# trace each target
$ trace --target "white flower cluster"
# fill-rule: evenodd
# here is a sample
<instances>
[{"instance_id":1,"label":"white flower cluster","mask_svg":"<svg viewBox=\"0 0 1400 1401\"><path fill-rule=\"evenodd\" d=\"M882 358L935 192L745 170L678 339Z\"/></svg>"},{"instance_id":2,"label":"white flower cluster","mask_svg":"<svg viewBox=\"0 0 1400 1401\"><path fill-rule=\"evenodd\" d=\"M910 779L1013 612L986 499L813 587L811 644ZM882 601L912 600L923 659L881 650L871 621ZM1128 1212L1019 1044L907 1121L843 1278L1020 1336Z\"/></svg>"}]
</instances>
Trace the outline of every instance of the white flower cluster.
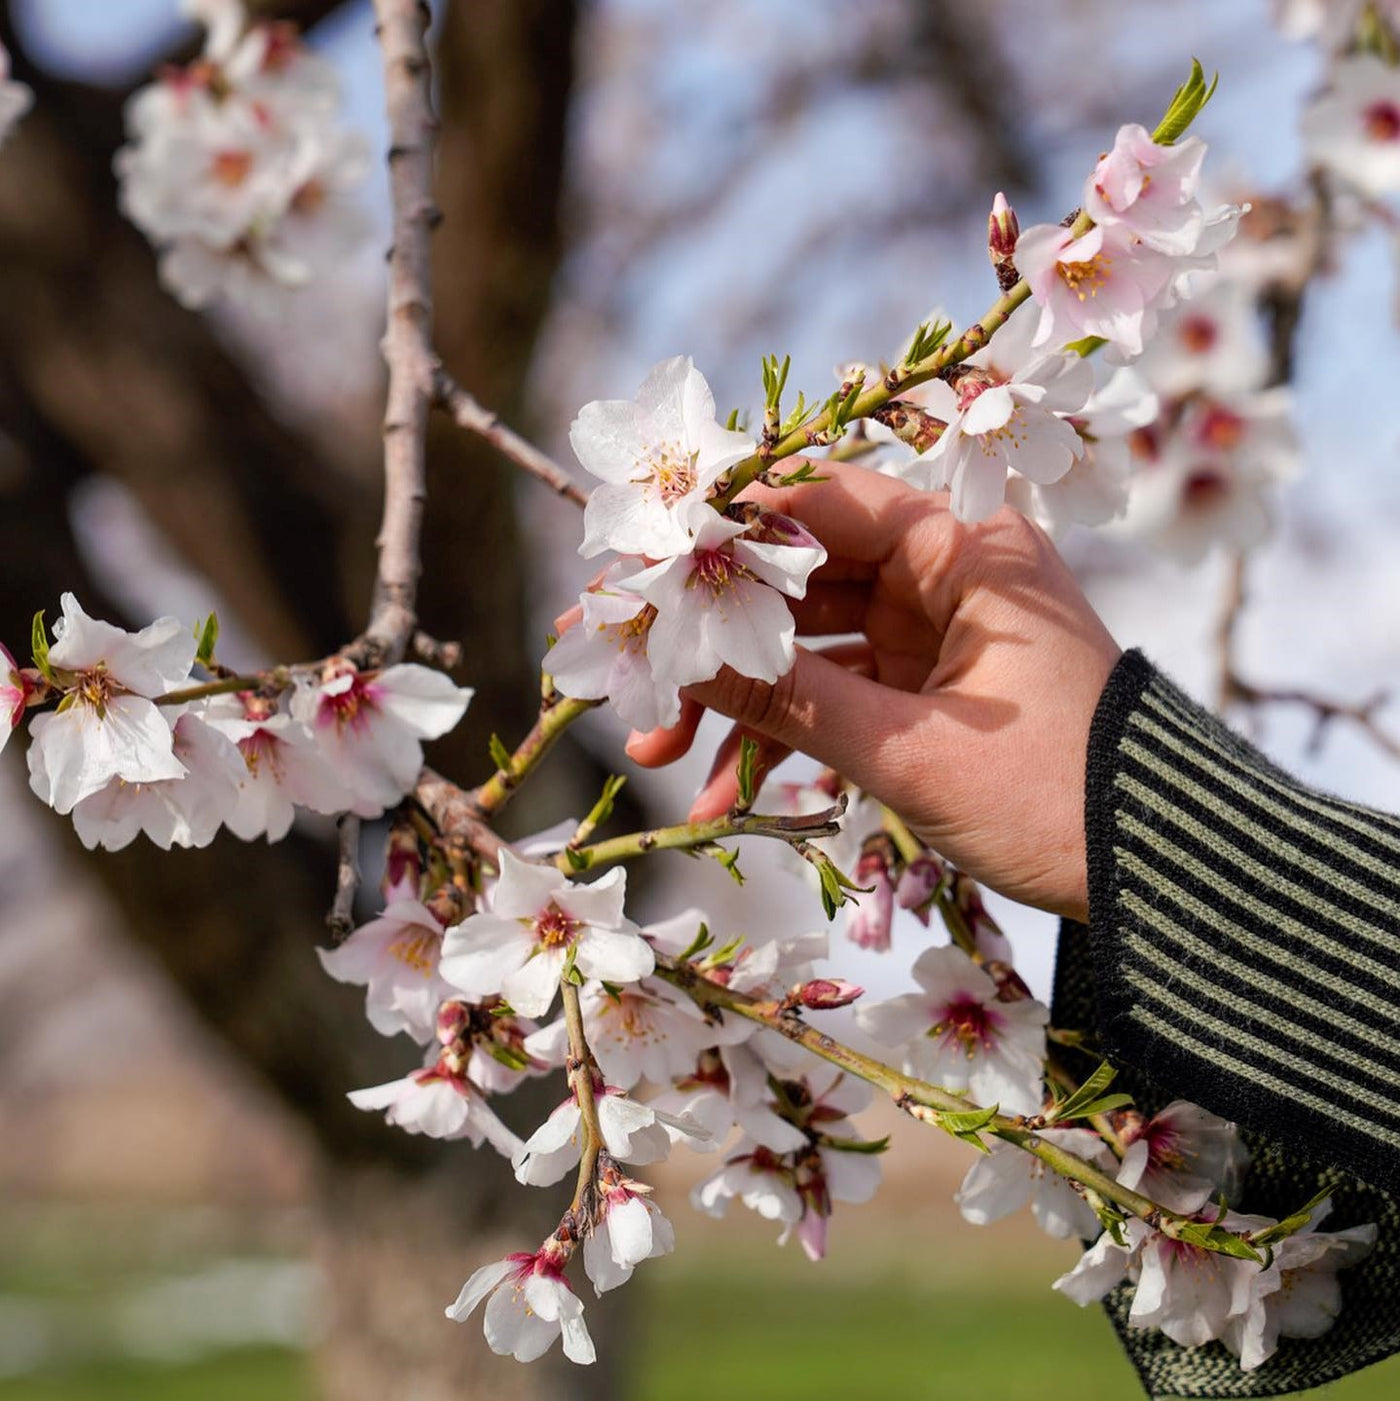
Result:
<instances>
[{"instance_id":1,"label":"white flower cluster","mask_svg":"<svg viewBox=\"0 0 1400 1401\"><path fill-rule=\"evenodd\" d=\"M222 297L263 310L275 308L286 289L301 287L359 245L369 228L354 194L367 174L368 148L362 136L337 126L338 82L331 66L308 51L288 24L250 23L240 0L184 0L184 9L208 28L203 56L186 68L169 70L133 96L125 112L130 142L115 157L123 210L161 250L160 272L165 285L188 307L203 307Z\"/></svg>"},{"instance_id":2,"label":"white flower cluster","mask_svg":"<svg viewBox=\"0 0 1400 1401\"><path fill-rule=\"evenodd\" d=\"M65 594L43 672L18 670L6 650L0 660L0 747L39 690L58 704L32 718L28 763L32 791L61 814L70 814L85 846L120 850L141 833L163 848L208 846L222 825L243 839L285 837L298 806L317 812L377 816L412 789L422 764L422 741L445 734L460 720L472 695L441 673L410 664L363 672L339 657L283 687L176 701L173 694L191 685L197 645L192 632L174 618L161 618L135 634L88 616L71 594Z\"/></svg>"},{"instance_id":3,"label":"white flower cluster","mask_svg":"<svg viewBox=\"0 0 1400 1401\"><path fill-rule=\"evenodd\" d=\"M714 401L706 381L688 358L679 357L657 364L632 400L586 404L571 427L570 439L581 464L602 481L588 500L581 553L591 558L611 549L621 555L580 599L582 622L565 633L545 662L562 694L582 699L608 698L623 720L639 731L674 724L680 715L680 687L712 679L725 665L748 677L772 683L793 666L795 626L783 598L803 598L809 574L826 559L822 546L795 521L772 512L749 509L722 513L710 504L726 472L756 450L753 440L716 422Z\"/></svg>"},{"instance_id":4,"label":"white flower cluster","mask_svg":"<svg viewBox=\"0 0 1400 1401\"><path fill-rule=\"evenodd\" d=\"M26 85L9 78L10 63L9 56L3 44L0 44L0 145L4 142L13 127L32 105L33 93Z\"/></svg>"}]
</instances>

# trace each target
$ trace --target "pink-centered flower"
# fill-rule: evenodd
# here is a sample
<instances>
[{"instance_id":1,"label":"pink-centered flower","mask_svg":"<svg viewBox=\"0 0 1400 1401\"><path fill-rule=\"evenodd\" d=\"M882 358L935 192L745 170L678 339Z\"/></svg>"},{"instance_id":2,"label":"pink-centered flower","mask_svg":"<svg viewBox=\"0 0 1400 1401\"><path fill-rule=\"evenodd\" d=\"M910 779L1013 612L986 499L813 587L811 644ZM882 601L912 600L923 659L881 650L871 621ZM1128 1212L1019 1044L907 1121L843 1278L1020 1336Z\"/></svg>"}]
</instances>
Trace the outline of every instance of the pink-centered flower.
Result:
<instances>
[{"instance_id":1,"label":"pink-centered flower","mask_svg":"<svg viewBox=\"0 0 1400 1401\"><path fill-rule=\"evenodd\" d=\"M114 777L102 790L79 801L72 810L75 831L87 849L123 850L141 832L159 848L201 848L209 845L234 808L245 767L235 746L196 711L189 710L175 718L172 734L173 754L186 771L183 777L136 784Z\"/></svg>"},{"instance_id":2,"label":"pink-centered flower","mask_svg":"<svg viewBox=\"0 0 1400 1401\"><path fill-rule=\"evenodd\" d=\"M767 511L746 522L723 517L707 507L697 521L690 549L617 581L619 586L635 592L655 608L657 616L649 635L648 654L656 678L679 687L711 679L726 665L745 676L773 683L793 666L795 623L783 597L804 598L808 576L827 558L824 548L797 523Z\"/></svg>"},{"instance_id":3,"label":"pink-centered flower","mask_svg":"<svg viewBox=\"0 0 1400 1401\"><path fill-rule=\"evenodd\" d=\"M401 1079L349 1093L348 1098L360 1110L385 1110L385 1121L408 1132L448 1140L468 1139L474 1148L486 1142L508 1159L520 1151L521 1141L493 1112L482 1090L469 1078L467 1060L460 1053L460 1047L442 1047L426 1066Z\"/></svg>"},{"instance_id":4,"label":"pink-centered flower","mask_svg":"<svg viewBox=\"0 0 1400 1401\"><path fill-rule=\"evenodd\" d=\"M384 1036L405 1032L424 1045L436 1035L438 1008L453 995L453 988L441 977L438 967L445 929L433 912L417 901L401 900L389 905L381 916L357 929L335 949L317 949L322 966L336 981L366 986L366 1014L372 1026Z\"/></svg>"},{"instance_id":5,"label":"pink-centered flower","mask_svg":"<svg viewBox=\"0 0 1400 1401\"><path fill-rule=\"evenodd\" d=\"M585 537L579 553L590 558L606 550L658 558L687 553L706 514L713 514L705 504L707 495L721 474L754 451L755 445L745 434L726 429L717 422L714 400L707 383L688 357L674 357L655 366L632 400L596 401L585 405L570 428L570 441L582 466L603 482L591 492L585 513Z\"/></svg>"},{"instance_id":6,"label":"pink-centered flower","mask_svg":"<svg viewBox=\"0 0 1400 1401\"><path fill-rule=\"evenodd\" d=\"M516 1253L477 1270L466 1282L455 1302L446 1309L446 1316L461 1323L485 1300L484 1328L486 1340L494 1352L525 1363L543 1355L560 1335L565 1356L574 1363L589 1364L595 1360L595 1349L583 1318L583 1307L562 1273L569 1255L553 1238L540 1251Z\"/></svg>"},{"instance_id":7,"label":"pink-centered flower","mask_svg":"<svg viewBox=\"0 0 1400 1401\"><path fill-rule=\"evenodd\" d=\"M881 1003L858 1005L855 1014L859 1026L878 1043L901 1049L906 1071L952 1090L967 1090L979 1106L999 1105L1005 1113L1038 1113L1043 1101L1042 1069L1048 1009L1035 999L999 1001L997 984L960 949L951 945L924 950L912 971L920 990Z\"/></svg>"},{"instance_id":8,"label":"pink-centered flower","mask_svg":"<svg viewBox=\"0 0 1400 1401\"><path fill-rule=\"evenodd\" d=\"M1009 472L1046 485L1064 477L1084 451L1080 436L1064 416L1082 410L1093 386L1093 370L1078 354L1035 349L1029 342L1030 317L1025 312L1013 317L973 359L954 385L956 408L942 436L908 473L911 480L926 487L948 486L953 512L962 521L977 522L995 513L1005 499Z\"/></svg>"},{"instance_id":9,"label":"pink-centered flower","mask_svg":"<svg viewBox=\"0 0 1400 1401\"><path fill-rule=\"evenodd\" d=\"M600 1187L600 1203L602 1214L584 1243L584 1268L598 1296L628 1281L638 1263L670 1253L674 1248L674 1232L670 1222L650 1199L650 1188L614 1172L606 1175Z\"/></svg>"},{"instance_id":10,"label":"pink-centered flower","mask_svg":"<svg viewBox=\"0 0 1400 1401\"><path fill-rule=\"evenodd\" d=\"M537 1018L549 1012L565 965L571 958L582 975L618 985L632 984L654 971L654 951L623 912L626 875L618 866L590 885L574 884L555 868L522 861L506 848L500 855L500 877L490 895L490 910L472 915L446 932L440 968L446 981L476 1001L500 995L520 1014Z\"/></svg>"},{"instance_id":11,"label":"pink-centered flower","mask_svg":"<svg viewBox=\"0 0 1400 1401\"><path fill-rule=\"evenodd\" d=\"M585 591L580 597L582 620L563 634L547 656L546 664L560 694L581 699L608 699L619 717L632 728L643 732L676 724L680 713L679 686L655 672L649 654L649 638L657 610L638 594L616 586L616 579L640 566L640 562L615 562L596 589Z\"/></svg>"},{"instance_id":12,"label":"pink-centered flower","mask_svg":"<svg viewBox=\"0 0 1400 1401\"><path fill-rule=\"evenodd\" d=\"M1127 1148L1117 1175L1119 1182L1169 1209L1185 1213L1195 1212L1222 1195L1229 1201L1236 1196L1251 1158L1236 1126L1188 1102L1178 1099L1150 1118L1128 1125L1122 1135Z\"/></svg>"},{"instance_id":13,"label":"pink-centered flower","mask_svg":"<svg viewBox=\"0 0 1400 1401\"><path fill-rule=\"evenodd\" d=\"M1130 123L1119 128L1112 150L1101 158L1084 185L1084 210L1099 225L1118 225L1142 241L1145 246L1166 254L1185 255L1195 250L1205 220L1195 196L1206 146L1199 138L1189 137L1170 146L1157 145L1144 127Z\"/></svg>"},{"instance_id":14,"label":"pink-centered flower","mask_svg":"<svg viewBox=\"0 0 1400 1401\"><path fill-rule=\"evenodd\" d=\"M318 746L310 728L292 717L281 701L250 694L215 697L206 709L204 718L234 743L245 765L234 804L224 822L237 837L250 841L262 836L269 842L281 840L291 827L297 806L327 815L349 809L353 798Z\"/></svg>"},{"instance_id":15,"label":"pink-centered flower","mask_svg":"<svg viewBox=\"0 0 1400 1401\"><path fill-rule=\"evenodd\" d=\"M102 790L115 777L131 784L183 778L187 770L174 753L171 723L151 699L174 689L189 678L196 644L189 630L175 618L162 618L134 634L87 616L71 593L65 593L48 659L63 697L57 711L37 716L29 725L33 739L29 752L30 784L36 795L65 815L81 800Z\"/></svg>"},{"instance_id":16,"label":"pink-centered flower","mask_svg":"<svg viewBox=\"0 0 1400 1401\"><path fill-rule=\"evenodd\" d=\"M400 664L375 672L360 671L346 661L329 662L318 684L300 685L292 697L291 714L313 731L318 747L351 793L352 811L371 818L400 801L416 782L422 766L422 744L453 729L465 713L473 691L456 685L446 674L417 664Z\"/></svg>"},{"instance_id":17,"label":"pink-centered flower","mask_svg":"<svg viewBox=\"0 0 1400 1401\"><path fill-rule=\"evenodd\" d=\"M1156 331L1133 368L1164 398L1176 398L1198 391L1228 395L1256 390L1263 384L1268 365L1254 291L1239 277L1200 272L1190 274L1188 297L1160 315Z\"/></svg>"},{"instance_id":18,"label":"pink-centered flower","mask_svg":"<svg viewBox=\"0 0 1400 1401\"><path fill-rule=\"evenodd\" d=\"M0 642L0 752L4 749L14 729L18 728L23 718L30 694L30 686L20 671L13 656L4 645Z\"/></svg>"},{"instance_id":19,"label":"pink-centered flower","mask_svg":"<svg viewBox=\"0 0 1400 1401\"><path fill-rule=\"evenodd\" d=\"M1058 346L1086 336L1100 337L1133 356L1143 350L1144 318L1167 293L1176 265L1173 258L1145 245L1124 225L1097 225L1077 237L1068 229L1052 225L1037 225L1023 232L1018 243L1017 264L1041 313L1034 340L1037 346Z\"/></svg>"},{"instance_id":20,"label":"pink-centered flower","mask_svg":"<svg viewBox=\"0 0 1400 1401\"><path fill-rule=\"evenodd\" d=\"M1301 126L1305 150L1311 162L1326 167L1358 187L1364 193L1375 198L1400 189L1400 71L1374 54L1360 53L1335 63L1328 89L1303 112Z\"/></svg>"}]
</instances>

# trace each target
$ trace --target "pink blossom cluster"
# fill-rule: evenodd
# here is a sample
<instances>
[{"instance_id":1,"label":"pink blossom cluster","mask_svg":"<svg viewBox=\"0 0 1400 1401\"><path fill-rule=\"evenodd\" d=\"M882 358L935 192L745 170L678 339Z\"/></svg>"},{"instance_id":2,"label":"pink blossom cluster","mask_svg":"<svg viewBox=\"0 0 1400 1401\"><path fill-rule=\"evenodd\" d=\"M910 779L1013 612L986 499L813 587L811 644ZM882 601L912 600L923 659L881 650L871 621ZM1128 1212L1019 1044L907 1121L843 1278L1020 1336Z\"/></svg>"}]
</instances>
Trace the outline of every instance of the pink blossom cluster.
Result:
<instances>
[{"instance_id":1,"label":"pink blossom cluster","mask_svg":"<svg viewBox=\"0 0 1400 1401\"><path fill-rule=\"evenodd\" d=\"M583 408L571 427L570 440L582 465L601 481L586 505L582 554L590 559L610 550L619 555L580 599L581 618L551 650L545 664L562 694L582 699L608 699L624 721L640 731L676 723L682 687L711 679L724 667L771 684L793 666L795 628L785 598L803 598L809 574L825 560L825 550L803 527L783 515L750 507L721 511L711 502L724 485L724 474L756 450L749 436L718 424L709 385L687 357L676 357L654 367L631 401L594 401Z\"/></svg>"},{"instance_id":2,"label":"pink blossom cluster","mask_svg":"<svg viewBox=\"0 0 1400 1401\"><path fill-rule=\"evenodd\" d=\"M265 689L180 699L176 693L193 688L196 642L193 632L173 617L161 618L134 634L87 615L72 594L65 594L42 669L17 669L9 653L0 648L0 747L30 706L44 700L58 703L31 718L28 760L31 790L46 803L71 818L84 845L119 850L142 833L162 848L207 846L222 826L244 840L285 837L297 809L377 817L412 789L422 765L422 742L448 732L463 714L472 694L441 673L411 663L364 672L342 657Z\"/></svg>"},{"instance_id":3,"label":"pink blossom cluster","mask_svg":"<svg viewBox=\"0 0 1400 1401\"><path fill-rule=\"evenodd\" d=\"M369 230L355 193L367 174L368 149L362 137L338 126L339 84L330 64L310 53L289 24L250 22L241 0L183 0L185 10L209 31L201 57L187 67L168 70L132 97L125 112L129 142L116 156L121 208L161 250L160 272L165 285L186 305L200 308L221 298L269 310L288 289L302 287L355 248Z\"/></svg>"}]
</instances>

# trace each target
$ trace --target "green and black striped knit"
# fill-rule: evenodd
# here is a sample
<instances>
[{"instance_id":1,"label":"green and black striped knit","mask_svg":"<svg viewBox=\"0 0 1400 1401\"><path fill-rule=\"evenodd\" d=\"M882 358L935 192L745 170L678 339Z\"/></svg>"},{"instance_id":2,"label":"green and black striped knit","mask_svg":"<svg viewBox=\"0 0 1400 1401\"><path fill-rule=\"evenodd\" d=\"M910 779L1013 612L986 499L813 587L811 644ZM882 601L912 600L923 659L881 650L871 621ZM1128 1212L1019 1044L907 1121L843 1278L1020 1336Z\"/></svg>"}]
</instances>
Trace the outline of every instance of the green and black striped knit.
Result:
<instances>
[{"instance_id":1,"label":"green and black striped knit","mask_svg":"<svg viewBox=\"0 0 1400 1401\"><path fill-rule=\"evenodd\" d=\"M1381 1227L1378 1245L1367 1261L1341 1274L1345 1305L1339 1322L1320 1340L1284 1340L1269 1363L1246 1374L1219 1343L1191 1350L1126 1325L1130 1288L1109 1296L1108 1309L1150 1396L1271 1396L1327 1382L1400 1350L1400 1206L1387 1194L1400 1188L1400 820L1317 792L1288 776L1165 679L1136 651L1124 656L1105 689L1091 731L1085 790L1091 927L1065 926L1057 962L1055 1020L1060 1025L1091 1024L1147 1109L1183 1097L1244 1126L1256 1156L1240 1209L1280 1217L1293 1211L1322 1184L1335 1185L1331 1230L1371 1220Z\"/></svg>"}]
</instances>

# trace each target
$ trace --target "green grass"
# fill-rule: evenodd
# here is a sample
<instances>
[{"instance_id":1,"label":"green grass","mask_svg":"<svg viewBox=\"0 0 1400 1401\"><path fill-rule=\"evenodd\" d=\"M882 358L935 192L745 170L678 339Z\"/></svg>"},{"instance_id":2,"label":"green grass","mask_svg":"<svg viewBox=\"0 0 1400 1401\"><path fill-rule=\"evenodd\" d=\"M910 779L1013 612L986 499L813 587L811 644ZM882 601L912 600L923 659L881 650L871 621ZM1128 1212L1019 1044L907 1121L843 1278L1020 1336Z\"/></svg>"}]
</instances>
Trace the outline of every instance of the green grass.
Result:
<instances>
[{"instance_id":1,"label":"green grass","mask_svg":"<svg viewBox=\"0 0 1400 1401\"><path fill-rule=\"evenodd\" d=\"M312 1401L308 1364L302 1355L285 1349L247 1348L223 1353L189 1365L161 1366L131 1362L106 1361L69 1368L55 1367L33 1377L0 1381L0 1401Z\"/></svg>"}]
</instances>

